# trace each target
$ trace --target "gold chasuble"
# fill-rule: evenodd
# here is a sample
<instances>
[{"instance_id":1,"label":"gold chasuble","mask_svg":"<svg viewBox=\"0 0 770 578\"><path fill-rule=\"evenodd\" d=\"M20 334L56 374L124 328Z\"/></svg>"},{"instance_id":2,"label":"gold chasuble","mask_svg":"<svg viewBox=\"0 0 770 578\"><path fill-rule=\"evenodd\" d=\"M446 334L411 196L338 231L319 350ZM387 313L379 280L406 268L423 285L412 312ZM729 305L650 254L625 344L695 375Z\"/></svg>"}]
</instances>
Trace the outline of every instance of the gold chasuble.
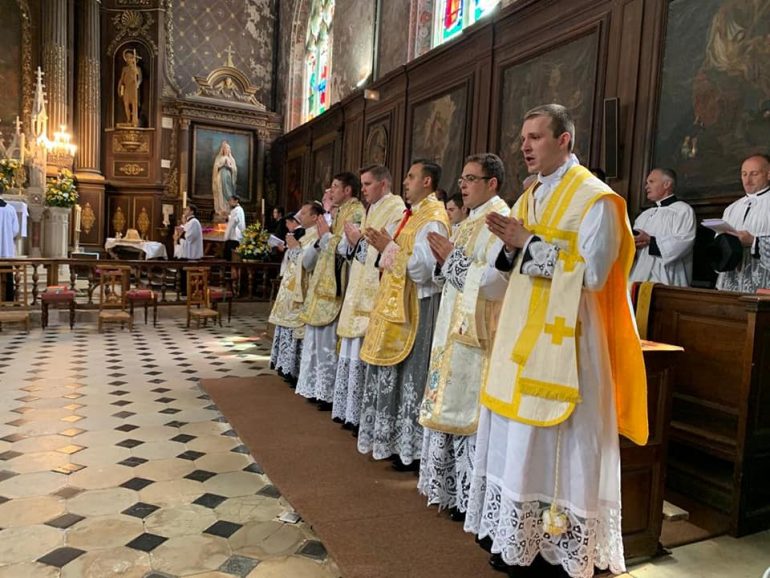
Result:
<instances>
[{"instance_id":1,"label":"gold chasuble","mask_svg":"<svg viewBox=\"0 0 770 578\"><path fill-rule=\"evenodd\" d=\"M338 336L344 338L356 338L363 337L366 332L380 282L380 272L376 266L376 261L379 254L374 247L368 246L365 264L354 258L350 267L348 285L339 318L337 332ZM370 208L365 217L362 230L370 227L378 231L392 224L398 224L402 217L405 206L402 197L389 193L378 202Z\"/></svg>"},{"instance_id":2,"label":"gold chasuble","mask_svg":"<svg viewBox=\"0 0 770 578\"><path fill-rule=\"evenodd\" d=\"M431 193L428 197L413 207L411 217L405 222L394 240L399 249L395 257L392 269L383 272L373 311L360 353L361 360L372 365L381 366L393 366L404 360L412 350L419 322L417 287L407 274L407 264L412 254L417 234L428 222L435 221L441 223L448 234L449 228L448 218L444 204Z\"/></svg>"},{"instance_id":3,"label":"gold chasuble","mask_svg":"<svg viewBox=\"0 0 770 578\"><path fill-rule=\"evenodd\" d=\"M618 255L601 290L594 292L601 312L600 318L606 337L614 387L619 432L641 446L647 442L648 433L646 375L641 348L627 293L627 281L634 257L634 242L623 199L581 166L577 165L568 170L553 193L545 199L539 218L535 216L534 185L524 193L513 207L511 214L523 221L525 227L544 241L554 244L560 249L551 279L520 274L523 250L517 257L502 307L499 325L480 402L495 413L516 421L534 426L554 426L566 420L580 401L580 390L577 345L580 329L578 313L583 287L585 264L578 247L579 227L590 207L599 199L609 199L616 213L621 241Z\"/></svg>"},{"instance_id":4,"label":"gold chasuble","mask_svg":"<svg viewBox=\"0 0 770 578\"><path fill-rule=\"evenodd\" d=\"M304 322L311 326L321 327L331 324L339 314L346 282L346 265L337 255L337 248L344 234L344 223L349 222L360 225L363 220L365 211L361 202L355 198L351 198L340 206L331 226L331 235L328 243L320 253L308 289L308 296L301 317Z\"/></svg>"},{"instance_id":5,"label":"gold chasuble","mask_svg":"<svg viewBox=\"0 0 770 578\"><path fill-rule=\"evenodd\" d=\"M311 227L299 241L300 247L299 253L295 258L288 261L275 302L270 314L269 321L273 325L296 329L303 326L300 316L303 308L310 277L304 270L302 266L302 257L306 249L314 244L318 239L316 227Z\"/></svg>"},{"instance_id":6,"label":"gold chasuble","mask_svg":"<svg viewBox=\"0 0 770 578\"><path fill-rule=\"evenodd\" d=\"M456 248L471 260L461 291L448 281L444 285L432 346L429 374L424 397L421 405L419 421L422 426L450 434L472 435L477 429L479 412L479 393L491 349L500 303L483 299L480 294L480 285L489 261L489 256L498 238L489 231L485 221L487 215L492 212L507 215L510 208L501 198L495 197L484 205L478 213L461 222L452 239Z\"/></svg>"}]
</instances>

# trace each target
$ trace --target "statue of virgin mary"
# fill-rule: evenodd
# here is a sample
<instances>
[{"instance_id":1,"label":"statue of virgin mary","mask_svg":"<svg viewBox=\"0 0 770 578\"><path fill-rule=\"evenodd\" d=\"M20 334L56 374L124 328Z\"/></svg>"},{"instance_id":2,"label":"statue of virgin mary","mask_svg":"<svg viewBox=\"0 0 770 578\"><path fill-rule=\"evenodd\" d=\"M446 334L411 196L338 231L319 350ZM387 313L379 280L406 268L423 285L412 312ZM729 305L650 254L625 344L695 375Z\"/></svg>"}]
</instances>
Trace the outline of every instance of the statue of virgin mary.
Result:
<instances>
[{"instance_id":1,"label":"statue of virgin mary","mask_svg":"<svg viewBox=\"0 0 770 578\"><path fill-rule=\"evenodd\" d=\"M229 199L236 194L237 168L236 161L232 154L230 146L228 142L223 140L216 156L214 160L212 174L212 188L215 213L229 213Z\"/></svg>"}]
</instances>

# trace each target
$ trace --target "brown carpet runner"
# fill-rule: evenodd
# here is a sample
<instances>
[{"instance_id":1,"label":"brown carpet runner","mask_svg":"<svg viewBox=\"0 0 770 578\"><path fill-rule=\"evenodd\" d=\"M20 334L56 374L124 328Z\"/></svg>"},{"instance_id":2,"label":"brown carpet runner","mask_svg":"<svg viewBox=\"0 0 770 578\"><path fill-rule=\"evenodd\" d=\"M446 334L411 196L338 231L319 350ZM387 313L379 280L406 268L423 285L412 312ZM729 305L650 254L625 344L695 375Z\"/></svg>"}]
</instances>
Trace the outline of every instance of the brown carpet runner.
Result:
<instances>
[{"instance_id":1,"label":"brown carpet runner","mask_svg":"<svg viewBox=\"0 0 770 578\"><path fill-rule=\"evenodd\" d=\"M463 532L461 524L453 522L434 508L427 508L425 498L416 492L417 477L411 473L399 473L392 470L389 462L378 462L357 452L355 438L330 420L330 412L319 412L316 407L297 395L278 377L263 376L255 378L203 379L201 383L275 485L319 536L338 565L344 578L429 578L500 577L488 565L488 555L475 544L472 535Z\"/></svg>"}]
</instances>

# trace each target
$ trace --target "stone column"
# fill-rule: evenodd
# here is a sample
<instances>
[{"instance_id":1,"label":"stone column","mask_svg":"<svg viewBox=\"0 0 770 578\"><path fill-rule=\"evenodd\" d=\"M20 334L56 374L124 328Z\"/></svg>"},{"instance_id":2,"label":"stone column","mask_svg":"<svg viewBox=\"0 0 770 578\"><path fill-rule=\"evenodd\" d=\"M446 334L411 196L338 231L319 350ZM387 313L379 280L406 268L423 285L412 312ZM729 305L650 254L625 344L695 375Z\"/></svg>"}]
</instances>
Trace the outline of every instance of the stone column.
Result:
<instances>
[{"instance_id":1,"label":"stone column","mask_svg":"<svg viewBox=\"0 0 770 578\"><path fill-rule=\"evenodd\" d=\"M75 101L75 125L74 134L78 149L75 160L75 174L80 198L78 203L84 208L88 202L92 208L96 208L96 223L87 232L81 233L79 245L93 249L101 247L103 243L105 204L105 180L101 170L101 75L100 52L100 0L79 0L77 11L77 38Z\"/></svg>"},{"instance_id":2,"label":"stone column","mask_svg":"<svg viewBox=\"0 0 770 578\"><path fill-rule=\"evenodd\" d=\"M188 172L190 164L189 156L190 146L190 119L182 117L178 119L179 126L178 137L178 157L179 161L178 166L178 177L179 187L178 191L179 197L179 210L175 216L177 225L181 223L182 200L183 192L187 192L187 200L188 204L192 202L188 185Z\"/></svg>"},{"instance_id":3,"label":"stone column","mask_svg":"<svg viewBox=\"0 0 770 578\"><path fill-rule=\"evenodd\" d=\"M78 146L75 170L79 173L91 173L101 176L100 147L101 109L100 30L99 0L80 0L78 10L78 23L77 81L75 101L77 105L75 134Z\"/></svg>"},{"instance_id":4,"label":"stone column","mask_svg":"<svg viewBox=\"0 0 770 578\"><path fill-rule=\"evenodd\" d=\"M266 216L262 213L262 209L265 205L264 192L265 164L265 144L269 134L260 130L258 134L257 151L257 163L256 186L256 192L257 212L261 213L262 225L266 225Z\"/></svg>"},{"instance_id":5,"label":"stone column","mask_svg":"<svg viewBox=\"0 0 770 578\"><path fill-rule=\"evenodd\" d=\"M67 59L68 37L68 0L46 0L43 6L43 23L42 27L43 49L43 67L47 91L47 103L49 138L53 136L54 132L60 130L60 125L67 124L68 113L67 102L67 76L69 68Z\"/></svg>"}]
</instances>

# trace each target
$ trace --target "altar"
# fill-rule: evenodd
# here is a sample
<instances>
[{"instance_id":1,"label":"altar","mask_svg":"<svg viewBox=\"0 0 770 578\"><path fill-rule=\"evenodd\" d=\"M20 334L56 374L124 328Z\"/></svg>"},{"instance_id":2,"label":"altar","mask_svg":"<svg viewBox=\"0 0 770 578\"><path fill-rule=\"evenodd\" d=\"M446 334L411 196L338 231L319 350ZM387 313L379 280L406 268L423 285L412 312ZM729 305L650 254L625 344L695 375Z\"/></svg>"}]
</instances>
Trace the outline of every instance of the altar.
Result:
<instances>
[{"instance_id":1,"label":"altar","mask_svg":"<svg viewBox=\"0 0 770 578\"><path fill-rule=\"evenodd\" d=\"M113 258L117 259L121 258L119 254L119 248L127 248L133 251L144 253L144 259L148 260L155 259L168 259L166 247L163 243L151 241L133 241L111 237L107 237L104 248Z\"/></svg>"}]
</instances>

